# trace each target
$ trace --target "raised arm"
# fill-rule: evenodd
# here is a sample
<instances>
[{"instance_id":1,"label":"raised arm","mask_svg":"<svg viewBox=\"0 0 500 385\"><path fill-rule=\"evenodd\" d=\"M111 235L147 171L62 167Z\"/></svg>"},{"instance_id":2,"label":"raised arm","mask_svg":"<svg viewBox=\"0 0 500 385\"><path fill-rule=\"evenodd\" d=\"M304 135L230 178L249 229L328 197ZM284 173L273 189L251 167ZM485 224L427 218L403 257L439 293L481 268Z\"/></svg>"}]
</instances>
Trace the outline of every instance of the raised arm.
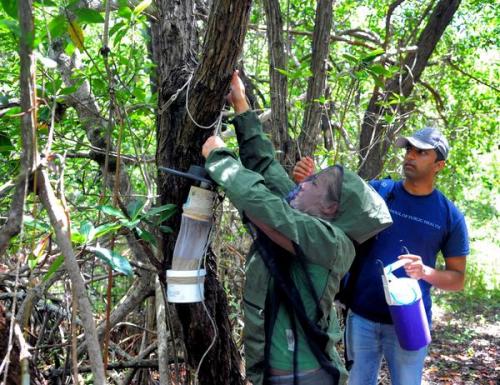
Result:
<instances>
[{"instance_id":1,"label":"raised arm","mask_svg":"<svg viewBox=\"0 0 500 385\"><path fill-rule=\"evenodd\" d=\"M237 70L232 75L230 92L227 96L228 101L233 107L237 115L233 121L235 128L240 150L239 154L242 163L246 168L256 172L263 176L267 187L276 194L283 197L295 186L286 172L276 159L273 145L266 134L262 131L262 126L255 112L250 110L245 94L245 89L243 83L239 77Z\"/></svg>"}]
</instances>

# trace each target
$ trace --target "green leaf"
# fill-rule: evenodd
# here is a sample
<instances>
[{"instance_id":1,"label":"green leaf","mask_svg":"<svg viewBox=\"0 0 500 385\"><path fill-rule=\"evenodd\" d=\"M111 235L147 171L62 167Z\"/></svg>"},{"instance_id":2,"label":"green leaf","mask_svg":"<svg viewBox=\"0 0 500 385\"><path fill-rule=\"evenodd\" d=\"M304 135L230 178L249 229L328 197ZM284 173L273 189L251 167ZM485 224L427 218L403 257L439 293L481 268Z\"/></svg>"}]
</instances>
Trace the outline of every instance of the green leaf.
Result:
<instances>
[{"instance_id":1,"label":"green leaf","mask_svg":"<svg viewBox=\"0 0 500 385\"><path fill-rule=\"evenodd\" d=\"M51 228L49 225L43 222L38 219L34 219L33 217L24 215L23 220L24 225L30 228L47 232L49 232Z\"/></svg>"},{"instance_id":2,"label":"green leaf","mask_svg":"<svg viewBox=\"0 0 500 385\"><path fill-rule=\"evenodd\" d=\"M97 209L106 214L110 216L113 216L119 218L128 220L124 214L118 209L114 207L107 205L103 205L101 206L97 206Z\"/></svg>"},{"instance_id":3,"label":"green leaf","mask_svg":"<svg viewBox=\"0 0 500 385\"><path fill-rule=\"evenodd\" d=\"M119 223L115 222L111 222L98 226L95 230L95 234L94 238L98 238L117 230L121 228L123 226Z\"/></svg>"},{"instance_id":4,"label":"green leaf","mask_svg":"<svg viewBox=\"0 0 500 385\"><path fill-rule=\"evenodd\" d=\"M79 79L76 83L71 86L61 89L58 94L61 95L68 95L72 94L78 90L80 88L84 81L84 79Z\"/></svg>"},{"instance_id":5,"label":"green leaf","mask_svg":"<svg viewBox=\"0 0 500 385\"><path fill-rule=\"evenodd\" d=\"M35 256L31 255L28 259L28 267L32 270L37 266L38 262L38 258Z\"/></svg>"},{"instance_id":6,"label":"green leaf","mask_svg":"<svg viewBox=\"0 0 500 385\"><path fill-rule=\"evenodd\" d=\"M0 131L0 153L4 154L5 153L11 153L9 152L15 149L11 142L9 137L7 134Z\"/></svg>"},{"instance_id":7,"label":"green leaf","mask_svg":"<svg viewBox=\"0 0 500 385\"><path fill-rule=\"evenodd\" d=\"M133 220L137 219L138 215L140 214L143 207L144 207L145 201L141 199L137 199L135 200L130 202L127 206L127 211L131 219Z\"/></svg>"},{"instance_id":8,"label":"green leaf","mask_svg":"<svg viewBox=\"0 0 500 385\"><path fill-rule=\"evenodd\" d=\"M384 83L382 79L383 78L372 73L371 74L374 80L375 85L382 88L384 87Z\"/></svg>"},{"instance_id":9,"label":"green leaf","mask_svg":"<svg viewBox=\"0 0 500 385\"><path fill-rule=\"evenodd\" d=\"M109 31L109 35L110 37L112 36L119 30L126 25L122 22L118 22L111 27Z\"/></svg>"},{"instance_id":10,"label":"green leaf","mask_svg":"<svg viewBox=\"0 0 500 385\"><path fill-rule=\"evenodd\" d=\"M132 220L125 219L121 219L120 221L121 225L126 227L130 229L136 228L139 223L140 223L140 219Z\"/></svg>"},{"instance_id":11,"label":"green leaf","mask_svg":"<svg viewBox=\"0 0 500 385\"><path fill-rule=\"evenodd\" d=\"M67 28L67 21L65 16L63 15L59 15L52 19L49 23L48 27L52 38L56 38L61 36L66 32Z\"/></svg>"},{"instance_id":12,"label":"green leaf","mask_svg":"<svg viewBox=\"0 0 500 385\"><path fill-rule=\"evenodd\" d=\"M5 29L13 33L17 38L20 37L20 31L18 22L11 20L7 19L3 19L1 20L0 21L0 30Z\"/></svg>"},{"instance_id":13,"label":"green leaf","mask_svg":"<svg viewBox=\"0 0 500 385\"><path fill-rule=\"evenodd\" d=\"M361 61L365 63L368 63L372 61L376 58L381 55L385 52L385 50L381 48L378 48L374 50L361 57Z\"/></svg>"},{"instance_id":14,"label":"green leaf","mask_svg":"<svg viewBox=\"0 0 500 385\"><path fill-rule=\"evenodd\" d=\"M68 28L67 30L74 45L82 51L83 51L84 47L84 37L83 30L80 25L76 20L73 20L68 23Z\"/></svg>"},{"instance_id":15,"label":"green leaf","mask_svg":"<svg viewBox=\"0 0 500 385\"><path fill-rule=\"evenodd\" d=\"M140 14L147 8L151 5L152 1L153 0L143 0L134 8L133 12L135 15L139 15Z\"/></svg>"},{"instance_id":16,"label":"green leaf","mask_svg":"<svg viewBox=\"0 0 500 385\"><path fill-rule=\"evenodd\" d=\"M280 74L285 76L288 77L290 76L290 73L287 71L283 69L279 68L275 68L276 71L280 73Z\"/></svg>"},{"instance_id":17,"label":"green leaf","mask_svg":"<svg viewBox=\"0 0 500 385\"><path fill-rule=\"evenodd\" d=\"M171 216L176 210L177 206L173 204L168 204L160 206L151 208L150 210L145 213L145 217L150 217L156 215L160 213L166 213L164 212L170 213Z\"/></svg>"},{"instance_id":18,"label":"green leaf","mask_svg":"<svg viewBox=\"0 0 500 385\"><path fill-rule=\"evenodd\" d=\"M342 55L346 60L352 63L357 64L359 61L359 59L351 54L346 53Z\"/></svg>"},{"instance_id":19,"label":"green leaf","mask_svg":"<svg viewBox=\"0 0 500 385\"><path fill-rule=\"evenodd\" d=\"M78 230L72 228L71 235L71 239L72 243L79 245L81 245L85 244L85 236L78 231Z\"/></svg>"},{"instance_id":20,"label":"green leaf","mask_svg":"<svg viewBox=\"0 0 500 385\"><path fill-rule=\"evenodd\" d=\"M66 46L64 52L69 56L71 56L74 52L76 48L74 44L71 42L69 42Z\"/></svg>"},{"instance_id":21,"label":"green leaf","mask_svg":"<svg viewBox=\"0 0 500 385\"><path fill-rule=\"evenodd\" d=\"M132 13L131 9L126 5L123 5L122 7L121 5L118 11L118 15L128 20L130 20Z\"/></svg>"},{"instance_id":22,"label":"green leaf","mask_svg":"<svg viewBox=\"0 0 500 385\"><path fill-rule=\"evenodd\" d=\"M64 261L64 256L61 254L53 261L49 268L47 272L44 276L43 278L43 282L47 281L53 274L57 271Z\"/></svg>"},{"instance_id":23,"label":"green leaf","mask_svg":"<svg viewBox=\"0 0 500 385\"><path fill-rule=\"evenodd\" d=\"M18 0L1 0L1 3L6 13L11 17L17 20L18 18Z\"/></svg>"},{"instance_id":24,"label":"green leaf","mask_svg":"<svg viewBox=\"0 0 500 385\"><path fill-rule=\"evenodd\" d=\"M38 5L48 7L56 7L57 5L54 1L50 0L35 0L34 3L36 5Z\"/></svg>"},{"instance_id":25,"label":"green leaf","mask_svg":"<svg viewBox=\"0 0 500 385\"><path fill-rule=\"evenodd\" d=\"M131 266L127 259L123 256L116 252L105 248L99 247L87 247L88 250L92 252L100 259L107 264L114 270L122 273L128 276L133 275L133 271Z\"/></svg>"},{"instance_id":26,"label":"green leaf","mask_svg":"<svg viewBox=\"0 0 500 385\"><path fill-rule=\"evenodd\" d=\"M389 74L387 70L384 67L384 66L378 63L376 63L369 67L369 68L374 74L379 75L387 76Z\"/></svg>"},{"instance_id":27,"label":"green leaf","mask_svg":"<svg viewBox=\"0 0 500 385\"><path fill-rule=\"evenodd\" d=\"M119 44L126 33L127 33L128 29L126 28L122 28L124 29L119 30L115 37L113 41L114 46L120 45Z\"/></svg>"},{"instance_id":28,"label":"green leaf","mask_svg":"<svg viewBox=\"0 0 500 385\"><path fill-rule=\"evenodd\" d=\"M94 238L96 234L96 230L92 222L88 221L81 222L83 223L80 226L80 232L85 238L85 243L87 243L91 242Z\"/></svg>"},{"instance_id":29,"label":"green leaf","mask_svg":"<svg viewBox=\"0 0 500 385\"><path fill-rule=\"evenodd\" d=\"M100 12L97 11L92 9L86 8L79 8L74 11L74 12L77 17L77 18L81 23L85 24L104 23L104 19Z\"/></svg>"},{"instance_id":30,"label":"green leaf","mask_svg":"<svg viewBox=\"0 0 500 385\"><path fill-rule=\"evenodd\" d=\"M140 238L141 238L147 242L148 242L154 245L155 246L157 246L157 242L155 237L154 236L154 235L147 231L143 230L137 229L140 230L139 233Z\"/></svg>"},{"instance_id":31,"label":"green leaf","mask_svg":"<svg viewBox=\"0 0 500 385\"><path fill-rule=\"evenodd\" d=\"M168 226L159 226L159 228L163 233L168 234L172 233L174 231Z\"/></svg>"}]
</instances>

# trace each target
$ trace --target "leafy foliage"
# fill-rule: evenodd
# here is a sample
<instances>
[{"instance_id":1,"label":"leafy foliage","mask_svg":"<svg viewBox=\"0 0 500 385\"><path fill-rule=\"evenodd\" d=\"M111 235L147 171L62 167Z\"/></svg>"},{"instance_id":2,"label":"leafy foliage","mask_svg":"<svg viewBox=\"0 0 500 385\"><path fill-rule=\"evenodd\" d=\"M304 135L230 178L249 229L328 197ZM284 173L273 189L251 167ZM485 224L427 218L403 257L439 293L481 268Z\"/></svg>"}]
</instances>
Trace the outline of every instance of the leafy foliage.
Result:
<instances>
[{"instance_id":1,"label":"leafy foliage","mask_svg":"<svg viewBox=\"0 0 500 385\"><path fill-rule=\"evenodd\" d=\"M93 281L94 275L106 273L108 266L123 275L113 288L113 302L117 303L132 281L136 262L126 241L131 236L140 244L157 251L159 234L173 232L167 223L177 208L173 205L156 206L155 166L153 162L156 153L157 75L150 48L150 21L156 18L153 1L128 2L120 0L110 14L107 48L102 45L105 28L104 8L81 8L78 0L39 0L34 2L36 32L33 43L36 54L36 77L38 105L37 141L52 180L71 218L71 240L90 286L96 312L104 312L106 281ZM382 101L388 112L382 117L388 125L396 125L402 113L394 107L404 101L408 116L402 133L431 124L442 127L452 146L451 158L439 179L439 187L464 211L469 222L474 251L469 263L467 287L461 301L498 302L498 276L491 273L492 258L498 260L498 145L500 138L498 127L499 83L498 63L499 29L497 4L490 0L476 0L462 3L452 24L446 31L413 94L403 101L397 94ZM343 0L335 3L334 16L335 23L327 67L329 92L319 99L330 126L319 139L315 155L320 166L340 162L357 169L361 120L375 88L383 89L388 79L399 73L403 56L411 49L428 16L423 13L432 1L405 1L393 11L390 30L386 30L387 11L392 1L364 1ZM8 213L22 146L19 119L19 33L17 0L1 0L0 17L0 181L0 212ZM287 48L287 68L274 68L288 79L289 129L293 139L299 136L306 104L303 97L311 71L311 37L314 26L316 1L281 1ZM53 232L35 194L29 194L26 206L23 232L12 241L6 259L9 263L25 255L31 273L48 282L60 273L64 258L53 244ZM248 239L233 212L228 209L221 220L222 228L215 247L221 250L220 273L229 298L238 340L241 327L239 303L243 277L243 261L238 259L248 248ZM256 88L257 98L263 110L270 107L269 68L263 9L258 1L253 8L244 57L245 71ZM100 118L89 127L88 117L76 112L82 91L87 85ZM401 154L390 148L382 174L396 176L400 173ZM116 187L127 177L130 184L128 193L118 205L112 184L119 175L118 166L124 172ZM63 75L58 49L75 63L69 75ZM458 294L442 302L461 305ZM61 284L51 289L59 296L64 295ZM105 172L104 161L112 165ZM103 146L97 149L94 141L99 141ZM7 219L1 214L0 225Z\"/></svg>"}]
</instances>

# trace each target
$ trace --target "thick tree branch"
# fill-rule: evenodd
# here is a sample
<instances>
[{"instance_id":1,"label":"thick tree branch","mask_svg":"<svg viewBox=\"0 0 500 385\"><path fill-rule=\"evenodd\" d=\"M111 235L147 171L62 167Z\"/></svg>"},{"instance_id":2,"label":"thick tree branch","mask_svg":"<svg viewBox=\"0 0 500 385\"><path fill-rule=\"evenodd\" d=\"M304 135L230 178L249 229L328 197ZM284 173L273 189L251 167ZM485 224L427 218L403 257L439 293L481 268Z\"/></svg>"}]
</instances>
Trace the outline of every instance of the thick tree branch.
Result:
<instances>
[{"instance_id":1,"label":"thick tree branch","mask_svg":"<svg viewBox=\"0 0 500 385\"><path fill-rule=\"evenodd\" d=\"M313 155L315 144L320 131L319 125L322 111L319 99L324 96L325 86L327 75L326 73L329 48L329 40L332 24L333 2L330 0L321 0L317 2L315 25L312 46L312 61L311 66L312 76L308 82L306 101L306 108L301 133L299 137L299 148L302 152L302 155Z\"/></svg>"},{"instance_id":2,"label":"thick tree branch","mask_svg":"<svg viewBox=\"0 0 500 385\"><path fill-rule=\"evenodd\" d=\"M418 50L408 52L401 66L401 71L388 80L383 93L379 92L378 87L374 90L364 117L360 137L360 167L359 172L362 177L369 179L377 177L382 170L387 151L395 136L407 119L408 114L404 113L405 108L405 101L411 94L415 85L419 80L444 31L451 21L462 0L440 0L433 10L425 27L422 31L416 45ZM388 107L383 105L383 102L395 97L402 101ZM395 124L388 124L383 117L387 114L392 116L396 115Z\"/></svg>"},{"instance_id":3,"label":"thick tree branch","mask_svg":"<svg viewBox=\"0 0 500 385\"><path fill-rule=\"evenodd\" d=\"M267 26L266 31L268 43L269 61L270 90L271 104L271 123L272 139L274 146L278 151L277 155L281 163L285 165L285 156L293 152L291 147L293 144L288 133L288 115L287 111L288 81L287 76L279 71L287 69L287 58L283 36L283 22L281 16L280 4L278 0L265 0L263 3L266 15L266 22ZM291 164L295 163L292 160Z\"/></svg>"}]
</instances>

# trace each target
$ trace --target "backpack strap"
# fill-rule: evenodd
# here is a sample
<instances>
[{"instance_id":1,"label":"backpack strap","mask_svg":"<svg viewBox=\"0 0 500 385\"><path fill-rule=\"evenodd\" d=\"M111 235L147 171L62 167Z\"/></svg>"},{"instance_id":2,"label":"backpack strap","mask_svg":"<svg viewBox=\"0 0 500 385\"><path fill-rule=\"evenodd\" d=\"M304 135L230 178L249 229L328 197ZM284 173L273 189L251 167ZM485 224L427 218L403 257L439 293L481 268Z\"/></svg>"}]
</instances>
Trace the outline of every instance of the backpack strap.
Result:
<instances>
[{"instance_id":1,"label":"backpack strap","mask_svg":"<svg viewBox=\"0 0 500 385\"><path fill-rule=\"evenodd\" d=\"M376 190L378 193L384 200L387 203L394 199L393 191L396 184L396 182L390 178L386 178L388 179L382 179L379 184Z\"/></svg>"},{"instance_id":2,"label":"backpack strap","mask_svg":"<svg viewBox=\"0 0 500 385\"><path fill-rule=\"evenodd\" d=\"M319 327L316 322L308 317L305 307L297 287L288 273L288 269L285 262L281 264L277 256L287 252L276 244L265 234L261 231L257 229L257 235L252 234L255 245L266 266L274 280L274 291L268 295L278 295L278 301L272 300L266 302L276 304L281 302L289 315L295 339L295 343L293 355L294 383L298 382L297 373L297 347L298 341L296 337L296 321L301 327L305 335L310 349L322 368L332 376L334 384L338 384L340 376L340 372L332 363L327 356L325 351L329 338L328 334ZM312 295L316 303L316 314L322 314L319 308L319 300L313 291ZM275 324L265 325L266 331L266 337L272 335L272 330ZM309 281L307 285L310 290L312 287L312 283L306 269L303 273L308 277ZM300 252L293 257L303 259L303 254L297 246L293 246ZM275 313L269 319L274 323L276 319ZM266 348L266 360L269 360L269 352ZM302 269L305 265L300 261L299 265ZM272 313L277 312L277 309L269 309ZM266 366L269 367L269 362L266 362ZM266 345L270 345L267 340Z\"/></svg>"},{"instance_id":3,"label":"backpack strap","mask_svg":"<svg viewBox=\"0 0 500 385\"><path fill-rule=\"evenodd\" d=\"M342 312L344 323L344 359L347 370L350 370L353 364L353 360L348 357L346 343L346 322L348 312L353 295L355 286L361 270L361 260L358 256L364 253L371 248L374 239L373 237L361 244L354 242L356 252L355 253L356 256L347 274L341 280L339 293L337 294L336 299L344 305ZM396 182L390 178L382 179L375 189L388 205L394 198L394 194L393 192Z\"/></svg>"}]
</instances>

